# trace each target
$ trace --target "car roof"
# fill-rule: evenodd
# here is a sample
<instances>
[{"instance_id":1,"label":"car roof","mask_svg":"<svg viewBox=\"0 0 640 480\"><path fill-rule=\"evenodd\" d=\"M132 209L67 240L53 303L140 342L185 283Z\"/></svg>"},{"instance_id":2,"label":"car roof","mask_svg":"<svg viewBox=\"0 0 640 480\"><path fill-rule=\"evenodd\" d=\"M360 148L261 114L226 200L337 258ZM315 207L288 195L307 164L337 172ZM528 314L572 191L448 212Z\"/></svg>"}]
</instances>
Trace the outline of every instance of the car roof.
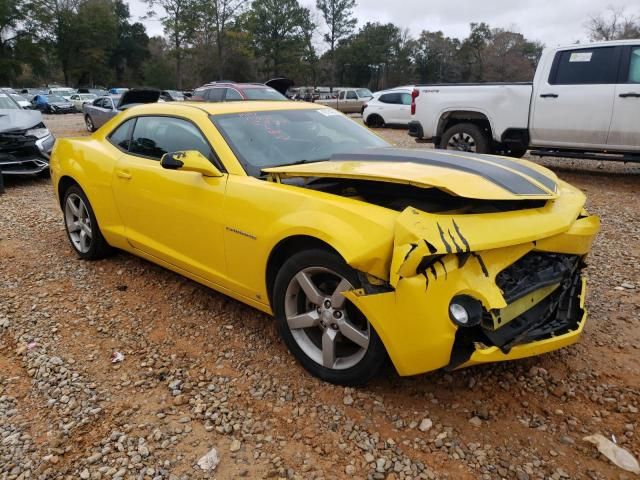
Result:
<instances>
[{"instance_id":1,"label":"car roof","mask_svg":"<svg viewBox=\"0 0 640 480\"><path fill-rule=\"evenodd\" d=\"M228 88L232 87L241 88L272 88L262 83L242 83L222 82L214 83L209 83L202 86L197 89L208 88L215 88L213 87Z\"/></svg>"},{"instance_id":2,"label":"car roof","mask_svg":"<svg viewBox=\"0 0 640 480\"><path fill-rule=\"evenodd\" d=\"M219 115L241 113L247 113L267 111L298 110L316 110L329 108L323 105L304 102L282 101L275 102L271 101L229 102L194 102L187 101L183 102L151 103L133 107L126 111L139 114L170 114L184 115L195 109L199 110L209 115Z\"/></svg>"}]
</instances>

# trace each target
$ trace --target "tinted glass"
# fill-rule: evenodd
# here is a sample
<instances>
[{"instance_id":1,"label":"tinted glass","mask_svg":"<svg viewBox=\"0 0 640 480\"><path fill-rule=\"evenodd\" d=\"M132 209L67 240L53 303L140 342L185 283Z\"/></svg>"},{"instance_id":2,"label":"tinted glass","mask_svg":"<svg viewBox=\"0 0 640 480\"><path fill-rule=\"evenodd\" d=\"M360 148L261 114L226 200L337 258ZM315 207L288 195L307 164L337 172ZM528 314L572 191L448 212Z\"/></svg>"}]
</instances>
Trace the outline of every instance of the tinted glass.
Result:
<instances>
[{"instance_id":1,"label":"tinted glass","mask_svg":"<svg viewBox=\"0 0 640 480\"><path fill-rule=\"evenodd\" d=\"M629 70L628 81L630 83L640 83L640 47L636 47L632 49L631 54Z\"/></svg>"},{"instance_id":2,"label":"tinted glass","mask_svg":"<svg viewBox=\"0 0 640 480\"><path fill-rule=\"evenodd\" d=\"M206 92L205 99L210 102L219 102L223 100L224 96L224 88L213 88L211 89L210 89Z\"/></svg>"},{"instance_id":3,"label":"tinted glass","mask_svg":"<svg viewBox=\"0 0 640 480\"><path fill-rule=\"evenodd\" d=\"M118 127L113 132L109 137L110 142L116 146L124 150L128 150L131 136L131 129L135 123L135 119L130 119Z\"/></svg>"},{"instance_id":4,"label":"tinted glass","mask_svg":"<svg viewBox=\"0 0 640 480\"><path fill-rule=\"evenodd\" d=\"M350 91L348 92L347 93L347 97L345 98L352 100L357 100L358 97L354 91Z\"/></svg>"},{"instance_id":5,"label":"tinted glass","mask_svg":"<svg viewBox=\"0 0 640 480\"><path fill-rule=\"evenodd\" d=\"M248 100L274 100L278 101L283 100L287 100L287 98L275 90L268 87L262 88L250 88L244 89L244 94Z\"/></svg>"},{"instance_id":6,"label":"tinted glass","mask_svg":"<svg viewBox=\"0 0 640 480\"><path fill-rule=\"evenodd\" d=\"M387 93L389 94L384 94L379 97L379 101L383 103L392 104L400 104L401 102L401 95L398 93Z\"/></svg>"},{"instance_id":7,"label":"tinted glass","mask_svg":"<svg viewBox=\"0 0 640 480\"><path fill-rule=\"evenodd\" d=\"M129 149L131 153L159 160L166 153L179 151L194 150L200 151L206 158L212 158L212 153L210 147L198 129L188 121L169 117L138 117Z\"/></svg>"},{"instance_id":8,"label":"tinted glass","mask_svg":"<svg viewBox=\"0 0 640 480\"><path fill-rule=\"evenodd\" d=\"M600 48L584 49L558 52L557 65L557 70L555 78L549 83L563 85L592 84L611 84L616 83L617 72L618 68L616 51L616 47L604 47Z\"/></svg>"},{"instance_id":9,"label":"tinted glass","mask_svg":"<svg viewBox=\"0 0 640 480\"><path fill-rule=\"evenodd\" d=\"M332 109L267 111L212 116L212 120L221 132L248 173L258 177L263 168L295 163L301 161L312 162L330 159L332 154L357 151L368 148L381 147L389 147L387 143L359 124Z\"/></svg>"},{"instance_id":10,"label":"tinted glass","mask_svg":"<svg viewBox=\"0 0 640 480\"><path fill-rule=\"evenodd\" d=\"M95 106L100 107L103 105L103 99L101 98L97 98L99 99L94 100L92 104Z\"/></svg>"},{"instance_id":11,"label":"tinted glass","mask_svg":"<svg viewBox=\"0 0 640 480\"><path fill-rule=\"evenodd\" d=\"M229 89L226 89L226 95L225 100L228 101L239 101L243 100L243 97L234 89Z\"/></svg>"}]
</instances>

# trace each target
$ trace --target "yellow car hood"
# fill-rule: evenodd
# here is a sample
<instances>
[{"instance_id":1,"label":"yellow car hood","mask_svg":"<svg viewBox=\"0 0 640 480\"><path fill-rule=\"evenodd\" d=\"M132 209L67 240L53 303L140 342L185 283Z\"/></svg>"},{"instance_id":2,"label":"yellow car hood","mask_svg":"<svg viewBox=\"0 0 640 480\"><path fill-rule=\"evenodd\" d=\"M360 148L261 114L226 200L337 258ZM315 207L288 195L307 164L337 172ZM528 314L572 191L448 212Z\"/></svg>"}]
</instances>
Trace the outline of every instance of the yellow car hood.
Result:
<instances>
[{"instance_id":1,"label":"yellow car hood","mask_svg":"<svg viewBox=\"0 0 640 480\"><path fill-rule=\"evenodd\" d=\"M531 162L504 157L466 153L457 153L435 150L380 148L382 149L366 149L356 153L346 153L334 155L327 161L263 169L265 173L280 178L303 177L348 178L405 184L423 188L437 188L450 194L471 199L503 200L552 199L557 197L557 177L550 171Z\"/></svg>"}]
</instances>

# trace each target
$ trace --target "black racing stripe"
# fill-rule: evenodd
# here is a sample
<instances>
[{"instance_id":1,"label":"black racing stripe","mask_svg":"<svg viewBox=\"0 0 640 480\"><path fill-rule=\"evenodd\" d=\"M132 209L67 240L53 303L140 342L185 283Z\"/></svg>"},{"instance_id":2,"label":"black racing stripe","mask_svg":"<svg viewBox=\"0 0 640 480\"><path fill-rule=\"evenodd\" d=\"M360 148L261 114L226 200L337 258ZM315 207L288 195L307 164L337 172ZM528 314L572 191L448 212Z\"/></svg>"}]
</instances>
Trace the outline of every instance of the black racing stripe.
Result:
<instances>
[{"instance_id":1,"label":"black racing stripe","mask_svg":"<svg viewBox=\"0 0 640 480\"><path fill-rule=\"evenodd\" d=\"M483 159L496 164L505 167L515 170L534 179L543 185L552 192L556 192L557 188L557 184L553 179L548 177L540 172L516 161L512 161L504 158L493 156L476 154Z\"/></svg>"},{"instance_id":2,"label":"black racing stripe","mask_svg":"<svg viewBox=\"0 0 640 480\"><path fill-rule=\"evenodd\" d=\"M491 182L516 195L547 195L548 193L524 177L495 164L479 160L446 155L439 155L435 152L417 150L413 152L404 150L384 149L371 149L364 153L343 153L335 154L331 157L331 161L358 161L409 162L461 171L479 176Z\"/></svg>"}]
</instances>

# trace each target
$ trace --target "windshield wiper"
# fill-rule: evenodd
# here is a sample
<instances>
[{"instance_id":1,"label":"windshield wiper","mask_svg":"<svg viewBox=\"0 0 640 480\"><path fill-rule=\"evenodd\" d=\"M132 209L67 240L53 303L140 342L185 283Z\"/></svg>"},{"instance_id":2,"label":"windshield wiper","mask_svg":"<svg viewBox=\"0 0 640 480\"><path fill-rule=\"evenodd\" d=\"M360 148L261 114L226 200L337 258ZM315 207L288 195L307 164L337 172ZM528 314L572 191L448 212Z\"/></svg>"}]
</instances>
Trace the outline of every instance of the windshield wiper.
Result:
<instances>
[{"instance_id":1,"label":"windshield wiper","mask_svg":"<svg viewBox=\"0 0 640 480\"><path fill-rule=\"evenodd\" d=\"M291 163L278 165L277 167L283 167L292 166L310 163L316 163L324 161L326 161L329 159L317 159L313 160L303 159Z\"/></svg>"}]
</instances>

